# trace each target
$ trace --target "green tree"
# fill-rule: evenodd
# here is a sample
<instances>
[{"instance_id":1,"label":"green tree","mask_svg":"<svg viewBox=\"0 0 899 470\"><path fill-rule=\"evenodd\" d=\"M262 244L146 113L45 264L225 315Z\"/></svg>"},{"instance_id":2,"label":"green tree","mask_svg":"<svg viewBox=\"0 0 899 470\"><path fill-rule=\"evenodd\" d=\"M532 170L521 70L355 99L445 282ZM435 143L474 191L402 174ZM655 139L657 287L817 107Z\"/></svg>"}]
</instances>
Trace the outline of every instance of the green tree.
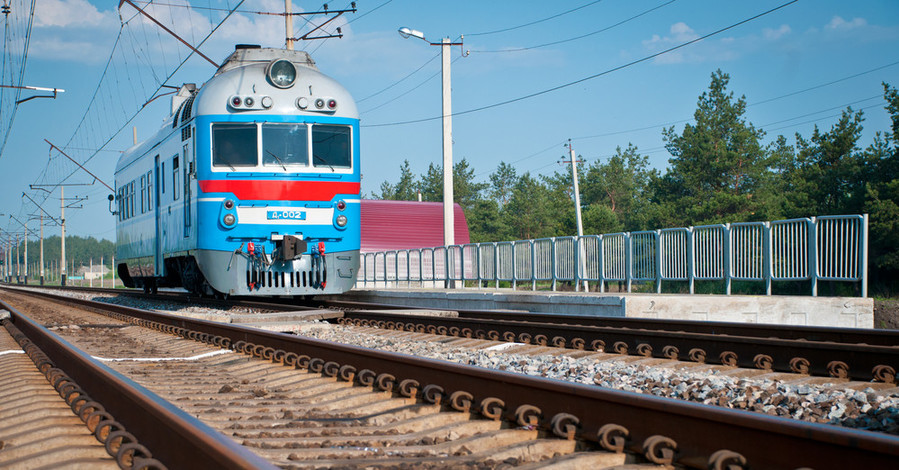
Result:
<instances>
[{"instance_id":1,"label":"green tree","mask_svg":"<svg viewBox=\"0 0 899 470\"><path fill-rule=\"evenodd\" d=\"M415 180L411 170L409 161L405 159L403 164L400 168L401 173L399 181L395 184L392 184L387 181L382 182L380 189L380 194L372 194L373 198L377 199L392 200L407 200L412 201L417 200L418 184Z\"/></svg>"},{"instance_id":2,"label":"green tree","mask_svg":"<svg viewBox=\"0 0 899 470\"><path fill-rule=\"evenodd\" d=\"M797 134L796 138L797 158L797 167L791 175L791 193L804 195L802 206L793 200L788 216L795 217L859 213L862 209L865 194L866 156L857 146L862 132L863 112L854 112L849 108L842 113L838 122L827 132L821 132L816 125L810 138L806 139Z\"/></svg>"},{"instance_id":3,"label":"green tree","mask_svg":"<svg viewBox=\"0 0 899 470\"><path fill-rule=\"evenodd\" d=\"M644 230L649 228L649 222L653 211L650 194L650 182L658 176L658 171L649 168L648 157L639 155L637 148L630 143L626 149L616 148L616 152L607 163L596 161L585 172L582 185L583 201L587 207L598 205L606 208L617 219L617 223L609 226L616 227L616 231L625 230ZM585 219L585 234L587 224Z\"/></svg>"},{"instance_id":4,"label":"green tree","mask_svg":"<svg viewBox=\"0 0 899 470\"><path fill-rule=\"evenodd\" d=\"M884 96L887 103L886 110L890 113L892 122L892 132L875 136L875 141L866 151L867 165L870 169L865 187L865 196L864 211L869 214L870 247L869 252L873 269L872 276L882 289L896 289L899 276L899 91L884 82Z\"/></svg>"},{"instance_id":5,"label":"green tree","mask_svg":"<svg viewBox=\"0 0 899 470\"><path fill-rule=\"evenodd\" d=\"M488 187L487 183L479 183L475 181L474 170L469 164L464 158L453 165L453 196L454 202L459 204L466 211L474 207L481 198L481 193ZM421 175L419 186L422 195L422 199L426 201L439 202L443 201L443 191L444 185L442 168L431 163L425 174Z\"/></svg>"},{"instance_id":6,"label":"green tree","mask_svg":"<svg viewBox=\"0 0 899 470\"><path fill-rule=\"evenodd\" d=\"M712 75L709 90L700 95L694 115L695 124L687 124L681 134L676 133L673 126L663 131L667 149L672 156L668 172L659 181L656 188L659 200L669 214L678 214L683 224L694 224L757 220L764 212L763 202L755 196L769 174L767 155L760 142L765 133L745 120L745 95L735 100L733 92L726 91L730 76L718 69Z\"/></svg>"},{"instance_id":7,"label":"green tree","mask_svg":"<svg viewBox=\"0 0 899 470\"><path fill-rule=\"evenodd\" d=\"M525 239L549 237L557 235L558 219L558 212L555 207L553 195L549 188L538 180L525 173L518 180L513 189L509 202L503 209L503 216L506 223L510 228L512 237L516 239Z\"/></svg>"},{"instance_id":8,"label":"green tree","mask_svg":"<svg viewBox=\"0 0 899 470\"><path fill-rule=\"evenodd\" d=\"M494 173L489 176L490 183L489 190L490 197L501 207L505 206L509 201L511 197L513 189L518 180L517 172L513 166L504 162L501 162Z\"/></svg>"}]
</instances>

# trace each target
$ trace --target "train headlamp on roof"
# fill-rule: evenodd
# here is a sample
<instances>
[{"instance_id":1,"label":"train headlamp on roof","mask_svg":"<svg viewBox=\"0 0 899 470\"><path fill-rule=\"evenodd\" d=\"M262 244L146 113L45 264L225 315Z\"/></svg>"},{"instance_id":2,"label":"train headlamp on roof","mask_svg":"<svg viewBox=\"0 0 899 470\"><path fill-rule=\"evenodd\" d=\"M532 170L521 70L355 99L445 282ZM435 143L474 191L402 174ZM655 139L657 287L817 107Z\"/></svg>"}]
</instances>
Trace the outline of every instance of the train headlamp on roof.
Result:
<instances>
[{"instance_id":1,"label":"train headlamp on roof","mask_svg":"<svg viewBox=\"0 0 899 470\"><path fill-rule=\"evenodd\" d=\"M289 60L279 59L270 63L266 72L266 74L270 82L275 86L279 88L288 88L292 86L296 80L297 74L296 68Z\"/></svg>"}]
</instances>

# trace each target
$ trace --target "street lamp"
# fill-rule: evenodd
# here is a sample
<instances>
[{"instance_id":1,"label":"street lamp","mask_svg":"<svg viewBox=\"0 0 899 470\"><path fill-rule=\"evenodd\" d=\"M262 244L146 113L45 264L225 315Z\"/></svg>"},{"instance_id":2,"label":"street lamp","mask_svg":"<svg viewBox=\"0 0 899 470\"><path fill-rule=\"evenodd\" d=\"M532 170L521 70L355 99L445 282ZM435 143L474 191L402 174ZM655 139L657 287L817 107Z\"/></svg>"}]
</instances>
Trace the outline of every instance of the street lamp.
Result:
<instances>
[{"instance_id":1,"label":"street lamp","mask_svg":"<svg viewBox=\"0 0 899 470\"><path fill-rule=\"evenodd\" d=\"M426 39L424 33L407 27L401 27L398 31L403 38L415 37L422 40L433 46L441 46L442 52L442 112L443 134L443 162L444 184L443 210L444 224L444 245L448 247L455 244L454 235L453 184L453 175L451 101L451 72L450 50L451 46L462 46L461 37L459 42L453 42L448 38L444 38L438 43L431 42Z\"/></svg>"}]
</instances>

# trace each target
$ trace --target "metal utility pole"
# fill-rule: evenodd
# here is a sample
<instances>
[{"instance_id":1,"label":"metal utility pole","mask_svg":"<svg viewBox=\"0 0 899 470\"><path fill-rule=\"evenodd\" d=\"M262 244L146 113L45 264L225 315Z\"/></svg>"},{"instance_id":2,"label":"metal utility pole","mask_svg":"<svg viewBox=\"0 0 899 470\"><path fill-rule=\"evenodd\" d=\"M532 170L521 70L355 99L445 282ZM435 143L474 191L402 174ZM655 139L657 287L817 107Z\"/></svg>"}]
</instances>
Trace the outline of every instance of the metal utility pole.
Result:
<instances>
[{"instance_id":1,"label":"metal utility pole","mask_svg":"<svg viewBox=\"0 0 899 470\"><path fill-rule=\"evenodd\" d=\"M24 248L24 266L23 270L24 282L26 285L28 281L28 234L30 230L27 226L27 224L23 222L14 216L10 215L10 219L14 220L24 227L25 230L24 235L24 239L25 243Z\"/></svg>"},{"instance_id":2,"label":"metal utility pole","mask_svg":"<svg viewBox=\"0 0 899 470\"><path fill-rule=\"evenodd\" d=\"M66 286L66 263L65 240L66 236L65 227L65 215L64 208L65 210L64 187L60 186L61 194L60 198L61 206L60 216L61 230L61 263L62 269L60 278L61 280L60 286Z\"/></svg>"},{"instance_id":3,"label":"metal utility pole","mask_svg":"<svg viewBox=\"0 0 899 470\"><path fill-rule=\"evenodd\" d=\"M23 192L23 196L29 199L32 203L36 205L41 212L39 215L40 225L40 285L44 285L45 279L45 273L44 256L43 243L44 239L43 232L43 219L45 214L52 220L57 223L60 222L57 220L48 213L32 198ZM34 218L34 215L30 216Z\"/></svg>"},{"instance_id":4,"label":"metal utility pole","mask_svg":"<svg viewBox=\"0 0 899 470\"><path fill-rule=\"evenodd\" d=\"M19 240L19 236L20 235L16 234L15 242L16 254L15 252L16 260L16 284L20 283L20 263Z\"/></svg>"},{"instance_id":5,"label":"metal utility pole","mask_svg":"<svg viewBox=\"0 0 899 470\"><path fill-rule=\"evenodd\" d=\"M44 256L43 243L44 239L43 232L43 213L40 216L40 285L43 286L45 281L44 264Z\"/></svg>"},{"instance_id":6,"label":"metal utility pole","mask_svg":"<svg viewBox=\"0 0 899 470\"><path fill-rule=\"evenodd\" d=\"M72 183L70 184L46 185L29 185L33 189L40 189L50 191L41 186L59 187L61 192L60 197L60 217L58 221L61 227L61 232L60 281L60 285L65 286L67 276L66 272L65 241L66 236L65 231L65 208L80 208L83 206L73 206L72 204L86 200L87 196L70 198L72 202L66 205L66 199L64 195L64 187L69 186L89 186L93 183L84 184Z\"/></svg>"}]
</instances>

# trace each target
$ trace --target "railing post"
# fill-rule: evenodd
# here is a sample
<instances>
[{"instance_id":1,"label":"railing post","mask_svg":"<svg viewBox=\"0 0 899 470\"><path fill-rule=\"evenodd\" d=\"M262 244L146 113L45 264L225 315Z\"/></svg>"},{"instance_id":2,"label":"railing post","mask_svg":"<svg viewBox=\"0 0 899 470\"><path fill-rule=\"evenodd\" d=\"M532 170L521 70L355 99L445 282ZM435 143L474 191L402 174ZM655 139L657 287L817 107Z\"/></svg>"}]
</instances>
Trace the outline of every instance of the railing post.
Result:
<instances>
[{"instance_id":1,"label":"railing post","mask_svg":"<svg viewBox=\"0 0 899 470\"><path fill-rule=\"evenodd\" d=\"M499 289L499 252L498 248L499 244L496 242L492 242L491 244L493 248L494 269L495 287L497 289Z\"/></svg>"},{"instance_id":2,"label":"railing post","mask_svg":"<svg viewBox=\"0 0 899 470\"><path fill-rule=\"evenodd\" d=\"M632 273L632 244L630 234L630 232L625 232L625 262L626 264L625 269L626 287L628 293L631 293Z\"/></svg>"},{"instance_id":3,"label":"railing post","mask_svg":"<svg viewBox=\"0 0 899 470\"><path fill-rule=\"evenodd\" d=\"M536 279L537 275L536 262L536 243L530 241L529 243L531 259L530 268L530 275L532 283L532 291L536 291Z\"/></svg>"},{"instance_id":4,"label":"railing post","mask_svg":"<svg viewBox=\"0 0 899 470\"><path fill-rule=\"evenodd\" d=\"M817 218L812 216L809 220L808 239L808 270L811 286L812 296L817 296L817 283L818 279L817 262Z\"/></svg>"},{"instance_id":5,"label":"railing post","mask_svg":"<svg viewBox=\"0 0 899 470\"><path fill-rule=\"evenodd\" d=\"M694 226L688 227L687 236L688 251L687 255L689 290L690 294L694 294L695 290L695 261L694 238Z\"/></svg>"},{"instance_id":6,"label":"railing post","mask_svg":"<svg viewBox=\"0 0 899 470\"><path fill-rule=\"evenodd\" d=\"M605 263L605 250L604 235L600 234L598 238L599 268L598 267L599 277L599 281L600 293L605 293L605 269L604 271Z\"/></svg>"},{"instance_id":7,"label":"railing post","mask_svg":"<svg viewBox=\"0 0 899 470\"><path fill-rule=\"evenodd\" d=\"M661 230L655 230L655 239L656 243L655 250L655 267L656 287L656 291L659 295L661 292L662 276L661 269L662 257L662 253Z\"/></svg>"},{"instance_id":8,"label":"railing post","mask_svg":"<svg viewBox=\"0 0 899 470\"><path fill-rule=\"evenodd\" d=\"M726 287L726 295L731 295L732 285L731 260L730 234L731 228L730 223L725 224L722 243L722 260L724 264L724 272Z\"/></svg>"},{"instance_id":9,"label":"railing post","mask_svg":"<svg viewBox=\"0 0 899 470\"><path fill-rule=\"evenodd\" d=\"M868 213L862 215L861 231L861 235L859 238L861 242L859 267L861 280L861 294L864 299L868 296L868 249L869 235L868 231L869 215Z\"/></svg>"},{"instance_id":10,"label":"railing post","mask_svg":"<svg viewBox=\"0 0 899 470\"><path fill-rule=\"evenodd\" d=\"M766 295L772 295L773 273L773 251L771 231L771 222L765 222L765 227L763 233L764 238L763 243L763 275L765 279L766 287Z\"/></svg>"},{"instance_id":11,"label":"railing post","mask_svg":"<svg viewBox=\"0 0 899 470\"><path fill-rule=\"evenodd\" d=\"M551 275L551 279L552 291L555 292L557 287L556 264L556 238L552 237L550 240L550 257L551 261L550 265Z\"/></svg>"}]
</instances>

